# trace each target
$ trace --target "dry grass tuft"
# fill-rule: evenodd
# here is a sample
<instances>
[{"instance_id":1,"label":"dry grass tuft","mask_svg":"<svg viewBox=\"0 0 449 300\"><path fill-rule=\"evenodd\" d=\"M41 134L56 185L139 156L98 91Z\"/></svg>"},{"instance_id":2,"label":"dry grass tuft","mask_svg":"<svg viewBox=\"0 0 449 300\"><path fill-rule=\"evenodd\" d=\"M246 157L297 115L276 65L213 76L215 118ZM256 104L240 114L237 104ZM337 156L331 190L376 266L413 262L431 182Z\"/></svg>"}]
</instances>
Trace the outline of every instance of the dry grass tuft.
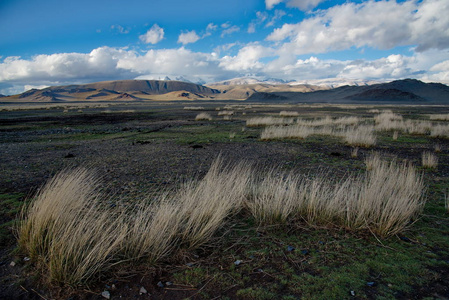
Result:
<instances>
[{"instance_id":1,"label":"dry grass tuft","mask_svg":"<svg viewBox=\"0 0 449 300\"><path fill-rule=\"evenodd\" d=\"M99 192L101 186L97 176L84 169L60 172L41 189L33 203L22 211L18 229L20 249L30 257L37 267L47 275L50 281L72 285L85 284L117 264L143 262L153 264L183 248L193 249L207 243L229 220L242 209L247 209L259 224L284 224L302 222L337 226L359 230L368 230L381 236L387 236L403 230L422 209L424 185L421 177L411 165L382 161L378 154L367 159L367 174L347 178L337 182L323 175L312 178L293 173L287 173L274 169L266 173L257 172L247 163L225 164L221 158L215 160L204 178L184 184L179 190L167 192L127 209L113 208L105 204L110 200Z\"/></svg>"},{"instance_id":2,"label":"dry grass tuft","mask_svg":"<svg viewBox=\"0 0 449 300\"><path fill-rule=\"evenodd\" d=\"M388 236L401 231L415 218L422 209L424 184L422 178L411 165L401 165L394 161L389 162L382 161L378 155L368 158L367 165L371 167L364 176L350 177L334 184L327 176L318 176L312 179L290 173L287 174L274 169L254 183L252 189L252 196L247 201L247 206L254 218L261 224L281 224L304 221L309 224L322 224L350 228L356 230L368 230L381 236Z\"/></svg>"},{"instance_id":3,"label":"dry grass tuft","mask_svg":"<svg viewBox=\"0 0 449 300\"><path fill-rule=\"evenodd\" d=\"M376 145L376 137L374 133L374 126L362 125L355 127L350 127L340 132L338 135L342 137L345 141L347 143L352 146L366 147L370 147Z\"/></svg>"},{"instance_id":4,"label":"dry grass tuft","mask_svg":"<svg viewBox=\"0 0 449 300\"><path fill-rule=\"evenodd\" d=\"M352 147L351 153L351 157L353 158L357 158L358 156L359 147L354 147L353 149Z\"/></svg>"},{"instance_id":5,"label":"dry grass tuft","mask_svg":"<svg viewBox=\"0 0 449 300\"><path fill-rule=\"evenodd\" d=\"M434 169L437 168L438 164L438 158L436 154L432 152L428 151L426 151L422 153L422 166L428 168Z\"/></svg>"},{"instance_id":6,"label":"dry grass tuft","mask_svg":"<svg viewBox=\"0 0 449 300\"><path fill-rule=\"evenodd\" d=\"M209 121L213 120L212 116L210 114L206 113L201 113L199 114L195 117L196 122L197 121L202 120L209 120Z\"/></svg>"},{"instance_id":7,"label":"dry grass tuft","mask_svg":"<svg viewBox=\"0 0 449 300\"><path fill-rule=\"evenodd\" d=\"M232 116L234 115L234 111L226 110L222 111L220 111L218 112L218 116Z\"/></svg>"},{"instance_id":8,"label":"dry grass tuft","mask_svg":"<svg viewBox=\"0 0 449 300\"><path fill-rule=\"evenodd\" d=\"M182 109L187 110L194 110L192 111L204 110L205 108L201 106L187 106Z\"/></svg>"},{"instance_id":9,"label":"dry grass tuft","mask_svg":"<svg viewBox=\"0 0 449 300\"><path fill-rule=\"evenodd\" d=\"M429 115L430 120L448 121L449 121L449 114L431 114L433 115Z\"/></svg>"},{"instance_id":10,"label":"dry grass tuft","mask_svg":"<svg viewBox=\"0 0 449 300\"><path fill-rule=\"evenodd\" d=\"M246 126L249 127L269 126L274 125L287 125L292 124L296 121L295 120L294 118L279 118L273 117L267 116L269 117L257 117L251 118L246 121Z\"/></svg>"},{"instance_id":11,"label":"dry grass tuft","mask_svg":"<svg viewBox=\"0 0 449 300\"><path fill-rule=\"evenodd\" d=\"M74 285L87 282L101 271L107 270L111 265L113 255L119 251L119 246L126 235L126 226L114 217L101 203L102 199L99 190L99 182L97 176L84 169L77 169L73 171L63 171L50 180L39 192L34 202L22 211L20 225L18 229L19 237L19 247L30 256L33 261L48 271L50 281Z\"/></svg>"},{"instance_id":12,"label":"dry grass tuft","mask_svg":"<svg viewBox=\"0 0 449 300\"><path fill-rule=\"evenodd\" d=\"M393 140L397 140L399 136L399 135L398 131L394 131L393 134L392 138Z\"/></svg>"},{"instance_id":13,"label":"dry grass tuft","mask_svg":"<svg viewBox=\"0 0 449 300\"><path fill-rule=\"evenodd\" d=\"M438 124L439 125L435 125L430 128L430 134L432 137L436 137L449 138L449 126L447 123L446 125Z\"/></svg>"},{"instance_id":14,"label":"dry grass tuft","mask_svg":"<svg viewBox=\"0 0 449 300\"><path fill-rule=\"evenodd\" d=\"M299 113L296 111L281 111L279 114L280 117L295 117L299 116Z\"/></svg>"},{"instance_id":15,"label":"dry grass tuft","mask_svg":"<svg viewBox=\"0 0 449 300\"><path fill-rule=\"evenodd\" d=\"M178 222L180 222L180 236L182 243L189 248L196 247L208 241L218 229L222 227L226 218L235 213L239 210L244 199L249 181L251 177L251 168L242 163L235 165L224 165L221 158L214 161L207 174L201 181L188 183L174 196L179 206Z\"/></svg>"}]
</instances>

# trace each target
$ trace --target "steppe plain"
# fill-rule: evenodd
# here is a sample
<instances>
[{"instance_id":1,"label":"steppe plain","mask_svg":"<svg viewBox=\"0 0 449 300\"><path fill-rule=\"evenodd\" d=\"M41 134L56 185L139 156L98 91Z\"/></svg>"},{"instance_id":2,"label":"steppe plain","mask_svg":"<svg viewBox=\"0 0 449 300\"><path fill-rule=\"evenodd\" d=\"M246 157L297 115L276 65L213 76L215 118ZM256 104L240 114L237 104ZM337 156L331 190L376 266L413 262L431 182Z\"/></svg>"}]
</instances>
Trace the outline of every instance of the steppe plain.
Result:
<instances>
[{"instance_id":1,"label":"steppe plain","mask_svg":"<svg viewBox=\"0 0 449 300\"><path fill-rule=\"evenodd\" d=\"M294 118L309 120L325 118L357 117L365 123L374 125L374 117L388 110L408 120L419 120L448 125L449 120L431 120L430 115L449 114L448 106L373 105L269 104L206 101L202 102L170 102L60 103L25 107L6 105L0 107L0 143L1 171L0 175L1 227L1 299L102 299L101 292L109 291L111 298L162 299L443 299L449 298L449 211L447 207L449 188L449 138L413 133L394 130L374 131L378 142L368 147L349 145L340 137L317 134L301 139L260 140L264 126L246 127L247 120L262 116L279 118L280 111L297 112ZM379 152L383 158L410 162L422 173L426 187L426 204L420 215L406 230L383 239L368 231L355 231L337 226L300 223L271 226L259 226L250 215L243 213L230 219L207 243L193 250L183 250L153 265L133 265L102 274L87 286L46 285L45 273L36 273L32 261L26 261L22 253L15 251L14 222L23 204L30 202L40 187L50 178L63 169L82 166L97 171L101 176L107 192L124 202L141 201L156 191L178 188L182 182L203 178L218 155L226 162L234 163L243 161L253 164L256 170L266 170L275 167L281 170L304 174L324 173L337 180L351 174L363 173L366 168L364 161L372 152ZM437 168L422 166L422 154L426 150L438 156ZM200 113L207 113L212 120L195 120Z\"/></svg>"}]
</instances>

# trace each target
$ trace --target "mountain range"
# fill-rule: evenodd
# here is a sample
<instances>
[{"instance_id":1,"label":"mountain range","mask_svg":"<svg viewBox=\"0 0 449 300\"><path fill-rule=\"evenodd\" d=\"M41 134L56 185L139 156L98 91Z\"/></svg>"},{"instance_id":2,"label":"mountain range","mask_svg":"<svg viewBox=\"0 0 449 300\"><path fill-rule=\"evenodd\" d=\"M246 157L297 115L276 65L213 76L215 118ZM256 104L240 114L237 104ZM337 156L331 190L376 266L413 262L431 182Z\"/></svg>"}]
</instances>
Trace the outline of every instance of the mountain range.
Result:
<instances>
[{"instance_id":1,"label":"mountain range","mask_svg":"<svg viewBox=\"0 0 449 300\"><path fill-rule=\"evenodd\" d=\"M332 88L308 84L300 84L296 82L283 82L272 79L263 81L247 78L238 78L233 80L223 81L206 86L188 82L168 80L131 80L109 81L78 85L57 86L45 88L40 90L33 89L20 94L1 98L1 102L53 102L76 101L142 101L146 100L163 101L224 100L244 100L252 102L271 102L294 103L312 102L331 103L390 103L425 104L449 104L449 86L439 83L427 83L414 79L397 80L387 83L368 84L358 80L358 85L348 85Z\"/></svg>"},{"instance_id":2,"label":"mountain range","mask_svg":"<svg viewBox=\"0 0 449 300\"><path fill-rule=\"evenodd\" d=\"M449 86L439 83L427 83L414 79L405 79L384 83L361 86L344 86L332 89L323 90L306 93L278 92L264 93L258 93L250 96L247 100L256 102L265 101L277 101L289 103L305 103L309 102L330 103L376 103L431 104L449 104Z\"/></svg>"}]
</instances>

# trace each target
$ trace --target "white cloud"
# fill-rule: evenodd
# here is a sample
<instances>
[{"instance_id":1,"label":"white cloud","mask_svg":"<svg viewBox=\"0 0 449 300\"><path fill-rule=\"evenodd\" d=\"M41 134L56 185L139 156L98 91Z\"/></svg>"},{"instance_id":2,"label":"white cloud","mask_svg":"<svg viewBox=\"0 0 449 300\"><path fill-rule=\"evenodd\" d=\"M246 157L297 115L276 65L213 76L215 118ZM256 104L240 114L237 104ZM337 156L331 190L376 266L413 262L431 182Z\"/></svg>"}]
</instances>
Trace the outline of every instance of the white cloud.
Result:
<instances>
[{"instance_id":1,"label":"white cloud","mask_svg":"<svg viewBox=\"0 0 449 300\"><path fill-rule=\"evenodd\" d=\"M230 22L226 22L226 23L221 24L221 28L225 29L230 27L231 25L231 23Z\"/></svg>"},{"instance_id":2,"label":"white cloud","mask_svg":"<svg viewBox=\"0 0 449 300\"><path fill-rule=\"evenodd\" d=\"M214 31L216 30L218 26L212 23L209 23L206 29L206 31Z\"/></svg>"},{"instance_id":3,"label":"white cloud","mask_svg":"<svg viewBox=\"0 0 449 300\"><path fill-rule=\"evenodd\" d=\"M267 9L271 9L276 5L284 1L282 0L265 0L266 6Z\"/></svg>"},{"instance_id":4,"label":"white cloud","mask_svg":"<svg viewBox=\"0 0 449 300\"><path fill-rule=\"evenodd\" d=\"M196 34L195 30L191 30L193 31L188 31L180 34L178 38L178 43L182 43L184 45L197 42L200 38L201 37Z\"/></svg>"},{"instance_id":5,"label":"white cloud","mask_svg":"<svg viewBox=\"0 0 449 300\"><path fill-rule=\"evenodd\" d=\"M164 29L160 27L156 24L155 24L144 34L139 36L140 40L145 43L148 44L156 44L160 42L164 37Z\"/></svg>"},{"instance_id":6,"label":"white cloud","mask_svg":"<svg viewBox=\"0 0 449 300\"><path fill-rule=\"evenodd\" d=\"M409 56L394 54L374 60L342 60L320 59L314 55L306 59L298 59L284 48L270 48L257 43L245 44L232 43L221 46L211 53L195 52L184 48L152 50L143 52L120 48L101 47L93 50L89 53L64 53L48 55L38 55L30 59L23 59L19 57L7 57L0 61L0 95L23 91L26 85L34 86L70 84L109 80L127 79L145 76L149 78L155 74L166 74L173 78L180 75L190 78L201 78L209 82L223 80L244 75L249 73L289 80L335 78L389 80L410 77L430 81L437 81L449 83L449 50L430 50L423 52L417 52ZM237 54L220 56L220 52L226 52L232 48L238 50Z\"/></svg>"},{"instance_id":7,"label":"white cloud","mask_svg":"<svg viewBox=\"0 0 449 300\"><path fill-rule=\"evenodd\" d=\"M229 27L226 29L222 31L221 37L223 38L224 36L232 34L232 33L240 31L240 27L236 26L238 25L234 25L230 27Z\"/></svg>"},{"instance_id":8,"label":"white cloud","mask_svg":"<svg viewBox=\"0 0 449 300\"><path fill-rule=\"evenodd\" d=\"M209 23L206 28L205 33L204 31L201 37L202 38L204 38L212 35L213 32L217 30L218 26L212 23Z\"/></svg>"},{"instance_id":9,"label":"white cloud","mask_svg":"<svg viewBox=\"0 0 449 300\"><path fill-rule=\"evenodd\" d=\"M129 28L124 28L123 26L119 25L112 25L111 28L111 30L114 30L121 34L127 34L131 31L130 30Z\"/></svg>"},{"instance_id":10,"label":"white cloud","mask_svg":"<svg viewBox=\"0 0 449 300\"><path fill-rule=\"evenodd\" d=\"M393 1L372 1L361 3L347 3L317 12L314 16L296 24L286 24L275 30L267 37L268 41L279 42L289 40L282 46L296 54L319 53L349 49L354 46L358 48L366 46L382 49L390 49L398 46L411 45L417 45L416 51L423 51L431 49L444 49L449 47L449 3L445 0L426 0L418 2L412 0L400 3Z\"/></svg>"},{"instance_id":11,"label":"white cloud","mask_svg":"<svg viewBox=\"0 0 449 300\"><path fill-rule=\"evenodd\" d=\"M430 68L430 71L449 71L449 60L447 60L442 62L441 62L435 65Z\"/></svg>"},{"instance_id":12,"label":"white cloud","mask_svg":"<svg viewBox=\"0 0 449 300\"><path fill-rule=\"evenodd\" d=\"M266 5L267 9L271 9L275 6L280 3L285 2L288 7L295 7L303 11L307 11L312 9L318 6L318 5L327 0L265 0Z\"/></svg>"},{"instance_id":13,"label":"white cloud","mask_svg":"<svg viewBox=\"0 0 449 300\"><path fill-rule=\"evenodd\" d=\"M248 27L247 33L254 33L256 30L256 26L261 24L267 20L268 18L268 13L264 12L257 11L256 14L256 16L257 18L251 21Z\"/></svg>"},{"instance_id":14,"label":"white cloud","mask_svg":"<svg viewBox=\"0 0 449 300\"><path fill-rule=\"evenodd\" d=\"M286 15L286 12L282 10L275 10L274 16L271 19L265 26L265 27L269 27L274 26L274 25L278 20L282 19L282 17Z\"/></svg>"},{"instance_id":15,"label":"white cloud","mask_svg":"<svg viewBox=\"0 0 449 300\"><path fill-rule=\"evenodd\" d=\"M264 57L270 56L273 50L262 46L257 44L250 44L240 49L236 56L224 56L221 60L219 66L227 70L243 72L249 71L262 70L264 66L264 64L258 60Z\"/></svg>"}]
</instances>

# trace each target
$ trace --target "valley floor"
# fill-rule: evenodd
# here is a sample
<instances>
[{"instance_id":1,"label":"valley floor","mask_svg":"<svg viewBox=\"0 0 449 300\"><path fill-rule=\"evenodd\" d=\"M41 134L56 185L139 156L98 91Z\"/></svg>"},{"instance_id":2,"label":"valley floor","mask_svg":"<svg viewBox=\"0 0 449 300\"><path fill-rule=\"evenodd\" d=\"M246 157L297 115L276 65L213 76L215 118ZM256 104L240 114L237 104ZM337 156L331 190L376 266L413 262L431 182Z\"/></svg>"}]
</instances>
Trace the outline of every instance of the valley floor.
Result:
<instances>
[{"instance_id":1,"label":"valley floor","mask_svg":"<svg viewBox=\"0 0 449 300\"><path fill-rule=\"evenodd\" d=\"M102 292L109 291L112 299L185 299L382 299L449 299L449 208L445 207L449 191L449 137L432 137L428 134L399 133L398 138L393 138L394 131L376 131L377 143L367 148L348 145L338 136L312 135L304 139L284 139L260 140L263 127L246 127L246 120L262 116L279 117L280 111L295 111L296 117L312 120L328 116L332 118L353 116L374 124L373 117L388 109L408 119L429 121L429 114L449 114L448 106L423 106L303 105L237 104L227 103L197 102L193 103L138 103L73 105L65 104L36 109L0 108L0 219L1 257L0 299L100 299ZM330 226L319 226L303 223L293 225L259 226L251 216L243 214L233 218L206 245L191 251L182 251L155 266L130 266L123 270L112 270L87 287L44 286L45 274L37 275L22 253L13 252L16 242L11 229L21 206L29 201L45 182L62 169L81 166L98 171L106 185L107 192L120 196L121 201L130 202L143 199L155 192L177 188L186 181L203 178L218 155L228 162L246 161L262 171L272 168L306 174L326 173L337 181L351 174L362 174L366 168L363 160L373 152L379 152L383 158L412 162L424 176L427 202L419 219L402 233L381 239L371 233ZM422 166L423 151L435 153L438 158L438 165L435 169ZM194 120L201 113L207 113L212 120Z\"/></svg>"}]
</instances>

